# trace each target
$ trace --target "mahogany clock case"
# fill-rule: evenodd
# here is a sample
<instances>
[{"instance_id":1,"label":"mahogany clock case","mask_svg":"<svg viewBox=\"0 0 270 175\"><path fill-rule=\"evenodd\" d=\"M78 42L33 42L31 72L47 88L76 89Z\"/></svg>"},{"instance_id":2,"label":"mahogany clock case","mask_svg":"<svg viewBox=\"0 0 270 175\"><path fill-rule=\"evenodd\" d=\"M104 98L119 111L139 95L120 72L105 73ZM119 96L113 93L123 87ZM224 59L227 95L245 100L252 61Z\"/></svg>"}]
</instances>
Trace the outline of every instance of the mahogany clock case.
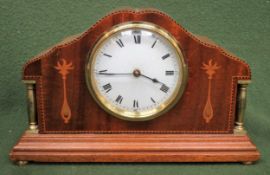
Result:
<instances>
[{"instance_id":1,"label":"mahogany clock case","mask_svg":"<svg viewBox=\"0 0 270 175\"><path fill-rule=\"evenodd\" d=\"M234 124L236 94L237 94L237 80L249 80L251 75L250 69L248 65L236 57L229 54L222 49L214 45L202 41L188 32L168 16L160 12L147 10L138 12L126 10L112 13L104 17L84 33L68 42L57 45L40 55L26 63L23 73L23 80L36 80L36 97L39 133L44 133L152 133L232 133ZM121 120L111 116L98 106L91 96L87 88L85 77L85 66L88 55L94 45L103 33L118 24L131 21L146 21L162 27L174 36L178 42L188 66L188 80L186 88L181 99L174 108L162 116L149 121L139 122L133 122ZM66 94L63 93L63 81L61 75L55 67L59 64L62 64L63 60L72 67L66 76ZM70 118L67 122L61 117L64 95L66 95L66 99L71 113ZM203 66L210 66L211 64L218 67L211 80L210 94L208 92L209 78ZM203 116L209 94L210 96L210 103L213 113L209 122Z\"/></svg>"},{"instance_id":2,"label":"mahogany clock case","mask_svg":"<svg viewBox=\"0 0 270 175\"><path fill-rule=\"evenodd\" d=\"M53 47L27 62L23 69L23 79L28 83L34 82L35 110L33 117L37 117L38 133L26 132L12 151L10 155L12 160L24 160L58 162L167 162L229 161L236 162L247 162L259 160L259 153L246 134L236 135L234 132L237 109L238 82L251 80L251 72L248 64L208 40L194 35L187 31L168 16L160 11L151 9L139 10L124 9L111 13L104 17L82 34L73 37ZM181 98L173 108L163 115L152 120L136 122L122 120L112 116L99 107L90 94L86 84L85 73L85 67L88 56L95 44L104 32L119 24L133 21L145 21L159 26L171 34L178 42L188 68L188 74L187 85Z\"/></svg>"}]
</instances>

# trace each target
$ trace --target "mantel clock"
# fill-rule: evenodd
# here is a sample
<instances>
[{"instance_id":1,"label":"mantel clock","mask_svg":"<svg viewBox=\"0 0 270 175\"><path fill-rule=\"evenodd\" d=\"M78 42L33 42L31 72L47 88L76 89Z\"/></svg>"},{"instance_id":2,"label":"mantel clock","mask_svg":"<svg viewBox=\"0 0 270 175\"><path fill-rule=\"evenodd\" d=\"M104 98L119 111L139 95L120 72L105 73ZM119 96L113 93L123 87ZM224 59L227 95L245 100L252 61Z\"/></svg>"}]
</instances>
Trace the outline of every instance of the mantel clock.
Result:
<instances>
[{"instance_id":1,"label":"mantel clock","mask_svg":"<svg viewBox=\"0 0 270 175\"><path fill-rule=\"evenodd\" d=\"M160 11L152 9L133 10L129 9L123 9L111 13L104 17L82 34L71 37L56 45L27 62L23 69L23 80L27 87L29 128L14 147L10 154L10 158L22 164L29 161L48 162L242 162L247 164L259 160L259 153L247 135L243 125L243 120L246 101L246 89L251 77L251 72L248 64L218 46L206 38L190 33L168 16Z\"/></svg>"}]
</instances>

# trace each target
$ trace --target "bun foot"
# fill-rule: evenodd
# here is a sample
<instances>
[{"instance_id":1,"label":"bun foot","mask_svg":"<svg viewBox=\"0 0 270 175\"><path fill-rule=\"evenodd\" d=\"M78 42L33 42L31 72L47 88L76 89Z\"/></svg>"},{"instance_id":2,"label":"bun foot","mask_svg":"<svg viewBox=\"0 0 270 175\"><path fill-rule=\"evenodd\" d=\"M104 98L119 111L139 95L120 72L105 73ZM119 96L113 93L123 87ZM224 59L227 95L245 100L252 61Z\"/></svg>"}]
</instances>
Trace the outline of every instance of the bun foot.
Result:
<instances>
[{"instance_id":1,"label":"bun foot","mask_svg":"<svg viewBox=\"0 0 270 175\"><path fill-rule=\"evenodd\" d=\"M16 164L20 166L24 166L24 165L28 164L28 161L20 160L21 161L16 161Z\"/></svg>"},{"instance_id":2,"label":"bun foot","mask_svg":"<svg viewBox=\"0 0 270 175\"><path fill-rule=\"evenodd\" d=\"M250 165L254 163L251 161L244 161L246 162L242 162L242 164L246 165Z\"/></svg>"}]
</instances>

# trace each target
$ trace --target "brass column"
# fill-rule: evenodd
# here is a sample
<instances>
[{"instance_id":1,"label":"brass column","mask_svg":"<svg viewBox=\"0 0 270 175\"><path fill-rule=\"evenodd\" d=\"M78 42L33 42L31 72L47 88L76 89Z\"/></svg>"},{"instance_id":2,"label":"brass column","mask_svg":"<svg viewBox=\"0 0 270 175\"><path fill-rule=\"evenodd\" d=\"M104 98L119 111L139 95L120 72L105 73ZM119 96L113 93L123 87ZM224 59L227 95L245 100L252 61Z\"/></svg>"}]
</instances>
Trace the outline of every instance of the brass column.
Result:
<instances>
[{"instance_id":1,"label":"brass column","mask_svg":"<svg viewBox=\"0 0 270 175\"><path fill-rule=\"evenodd\" d=\"M38 128L37 118L36 113L36 107L35 90L35 81L27 80L23 82L26 84L27 90L27 108L28 112L29 130L31 132L36 132Z\"/></svg>"},{"instance_id":2,"label":"brass column","mask_svg":"<svg viewBox=\"0 0 270 175\"><path fill-rule=\"evenodd\" d=\"M240 80L238 81L237 94L237 99L236 110L235 125L234 130L234 134L246 134L246 130L244 128L244 117L246 106L247 91L247 87L250 82L250 80Z\"/></svg>"}]
</instances>

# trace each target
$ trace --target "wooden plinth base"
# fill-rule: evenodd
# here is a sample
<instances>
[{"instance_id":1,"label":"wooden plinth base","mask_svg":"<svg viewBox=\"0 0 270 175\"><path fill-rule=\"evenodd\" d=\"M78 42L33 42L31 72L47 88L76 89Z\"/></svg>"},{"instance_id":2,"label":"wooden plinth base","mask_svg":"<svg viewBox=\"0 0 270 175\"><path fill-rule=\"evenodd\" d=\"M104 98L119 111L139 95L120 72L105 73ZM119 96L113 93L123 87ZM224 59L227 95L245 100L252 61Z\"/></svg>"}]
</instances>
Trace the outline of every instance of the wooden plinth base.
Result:
<instances>
[{"instance_id":1,"label":"wooden plinth base","mask_svg":"<svg viewBox=\"0 0 270 175\"><path fill-rule=\"evenodd\" d=\"M49 162L253 162L259 160L259 153L256 148L251 142L247 135L240 136L229 134L170 134L78 134L37 134L25 133L19 141L14 147L10 154L10 159L14 161L26 161Z\"/></svg>"}]
</instances>

